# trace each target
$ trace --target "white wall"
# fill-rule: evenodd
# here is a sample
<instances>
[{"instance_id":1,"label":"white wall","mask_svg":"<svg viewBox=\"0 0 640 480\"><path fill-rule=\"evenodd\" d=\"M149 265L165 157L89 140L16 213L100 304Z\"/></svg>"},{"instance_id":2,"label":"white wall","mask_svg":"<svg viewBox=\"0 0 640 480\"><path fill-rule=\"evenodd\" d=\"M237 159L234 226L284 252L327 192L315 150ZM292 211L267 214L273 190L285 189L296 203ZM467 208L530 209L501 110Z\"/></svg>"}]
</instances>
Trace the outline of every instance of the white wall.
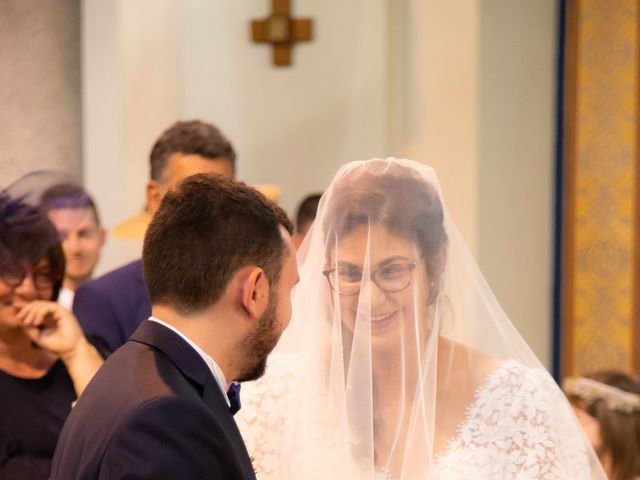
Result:
<instances>
[{"instance_id":1,"label":"white wall","mask_svg":"<svg viewBox=\"0 0 640 480\"><path fill-rule=\"evenodd\" d=\"M81 179L81 150L82 124L80 94L80 10L77 0L2 0L0 7L0 187L5 187L23 174L36 169L54 169L66 171L74 178Z\"/></svg>"},{"instance_id":2,"label":"white wall","mask_svg":"<svg viewBox=\"0 0 640 480\"><path fill-rule=\"evenodd\" d=\"M272 183L282 186L281 203L291 214L304 194L324 189L339 166L348 161L387 155L387 127L388 71L386 4L383 0L295 2L297 16L314 18L314 42L296 45L291 68L273 68L270 48L250 41L249 20L266 16L269 2L239 2L235 0L107 0L85 0L83 6L84 76L85 184L98 200L106 226L113 227L143 206L150 147L161 131L177 119L200 118L218 125L231 139L238 152L238 177L250 183ZM99 273L138 256L141 242L121 241L110 238L99 267Z\"/></svg>"},{"instance_id":3,"label":"white wall","mask_svg":"<svg viewBox=\"0 0 640 480\"><path fill-rule=\"evenodd\" d=\"M88 187L96 194L108 225L112 226L142 206L149 148L160 132L177 118L201 118L215 123L231 138L238 152L238 177L252 183L276 183L283 187L282 205L291 213L302 195L325 187L339 166L347 161L385 155L406 156L436 167L449 209L503 307L545 364L549 364L550 341L553 126L553 93L555 62L555 1L549 0L510 1L506 0L353 0L295 1L295 16L314 18L314 42L296 45L291 68L273 68L270 48L250 41L249 21L267 15L269 1L205 0L83 0L84 65L85 175ZM102 268L111 267L126 249L130 258L138 253L139 244L112 251Z\"/></svg>"},{"instance_id":4,"label":"white wall","mask_svg":"<svg viewBox=\"0 0 640 480\"><path fill-rule=\"evenodd\" d=\"M446 203L456 223L472 252L477 253L478 212L477 207L479 158L478 151L478 85L479 81L478 38L480 25L479 14L479 0L406 0L407 51L406 56L406 83L404 138L401 144L410 158L433 166L438 174Z\"/></svg>"},{"instance_id":5,"label":"white wall","mask_svg":"<svg viewBox=\"0 0 640 480\"><path fill-rule=\"evenodd\" d=\"M249 20L266 16L270 1L239 2L235 0L186 0L184 22L184 100L182 104L182 116L203 118L218 124L232 140L238 151L238 173L240 178L250 183L273 183L283 187L281 203L291 214L302 197L312 191L323 190L339 166L348 161L387 155L387 93L388 87L386 1L381 0L322 1L300 0L295 2L295 16L314 18L314 42L298 44L294 49L292 67L276 68L271 65L271 48L250 41Z\"/></svg>"},{"instance_id":6,"label":"white wall","mask_svg":"<svg viewBox=\"0 0 640 480\"><path fill-rule=\"evenodd\" d=\"M556 55L556 2L552 0L513 1L509 0L408 0L396 3L391 21L391 41L402 58L395 63L405 66L391 82L392 149L436 168L450 212L499 301L515 325L544 364L551 366L551 351L553 235L554 130Z\"/></svg>"},{"instance_id":7,"label":"white wall","mask_svg":"<svg viewBox=\"0 0 640 480\"><path fill-rule=\"evenodd\" d=\"M83 69L84 178L86 186L96 199L105 225L111 228L143 208L145 186L148 176L148 158L151 145L160 132L180 116L182 89L182 13L179 0L84 0L82 5ZM141 255L141 242L108 237L96 273L100 274Z\"/></svg>"},{"instance_id":8,"label":"white wall","mask_svg":"<svg viewBox=\"0 0 640 480\"><path fill-rule=\"evenodd\" d=\"M549 367L551 362L553 231L554 136L556 53L556 2L552 0L521 1L503 0L483 0L481 12L480 61L480 152L478 222L479 231L478 258L480 266L504 309L538 356Z\"/></svg>"}]
</instances>

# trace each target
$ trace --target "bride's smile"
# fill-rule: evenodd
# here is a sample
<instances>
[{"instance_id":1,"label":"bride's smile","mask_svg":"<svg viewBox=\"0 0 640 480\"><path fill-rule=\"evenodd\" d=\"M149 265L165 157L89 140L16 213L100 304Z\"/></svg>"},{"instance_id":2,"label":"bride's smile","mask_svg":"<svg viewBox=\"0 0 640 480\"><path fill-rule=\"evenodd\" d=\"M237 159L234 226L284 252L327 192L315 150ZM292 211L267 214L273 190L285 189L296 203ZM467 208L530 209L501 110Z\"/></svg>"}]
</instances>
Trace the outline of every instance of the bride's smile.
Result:
<instances>
[{"instance_id":1,"label":"bride's smile","mask_svg":"<svg viewBox=\"0 0 640 480\"><path fill-rule=\"evenodd\" d=\"M422 253L414 242L393 233L386 226L374 224L357 227L345 236L330 255L325 273L340 303L340 313L343 324L348 330L357 335L371 336L372 348L396 348L403 335L410 333L412 337L425 324L430 284Z\"/></svg>"},{"instance_id":2,"label":"bride's smile","mask_svg":"<svg viewBox=\"0 0 640 480\"><path fill-rule=\"evenodd\" d=\"M387 327L393 323L397 319L397 315L400 310L396 310L389 313L377 314L373 314L368 317L361 317L361 321L369 325L372 331L372 333L378 331Z\"/></svg>"}]
</instances>

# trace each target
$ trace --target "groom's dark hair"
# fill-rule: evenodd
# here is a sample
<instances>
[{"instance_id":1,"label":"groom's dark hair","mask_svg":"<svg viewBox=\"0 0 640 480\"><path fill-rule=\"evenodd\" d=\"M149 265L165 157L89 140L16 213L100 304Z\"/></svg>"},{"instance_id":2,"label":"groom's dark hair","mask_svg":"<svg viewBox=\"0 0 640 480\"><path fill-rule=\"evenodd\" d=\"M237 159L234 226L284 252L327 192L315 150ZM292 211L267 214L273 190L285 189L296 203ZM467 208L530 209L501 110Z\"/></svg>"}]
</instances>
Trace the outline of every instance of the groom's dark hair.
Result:
<instances>
[{"instance_id":1,"label":"groom's dark hair","mask_svg":"<svg viewBox=\"0 0 640 480\"><path fill-rule=\"evenodd\" d=\"M254 265L263 269L272 286L278 283L284 260L286 248L279 227L283 227L291 234L293 227L282 209L268 200L259 192L243 183L212 174L199 174L187 178L178 185L177 189L166 194L146 233L143 249L143 268L145 281L153 304L169 305L184 314L199 311L212 305L220 298L233 274L242 267Z\"/></svg>"}]
</instances>

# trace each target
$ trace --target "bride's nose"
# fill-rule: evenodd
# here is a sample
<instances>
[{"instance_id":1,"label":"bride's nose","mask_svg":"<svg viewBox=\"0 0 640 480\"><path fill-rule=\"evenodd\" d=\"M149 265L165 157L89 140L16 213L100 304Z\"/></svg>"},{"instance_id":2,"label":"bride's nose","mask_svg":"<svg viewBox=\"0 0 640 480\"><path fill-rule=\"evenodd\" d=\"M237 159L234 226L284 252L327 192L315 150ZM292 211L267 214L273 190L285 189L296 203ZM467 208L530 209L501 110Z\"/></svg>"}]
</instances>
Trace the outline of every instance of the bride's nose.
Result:
<instances>
[{"instance_id":1,"label":"bride's nose","mask_svg":"<svg viewBox=\"0 0 640 480\"><path fill-rule=\"evenodd\" d=\"M379 287L377 283L370 276L362 276L360 292L367 292L368 298L369 296L369 301L372 307L383 304L388 298L388 293Z\"/></svg>"}]
</instances>

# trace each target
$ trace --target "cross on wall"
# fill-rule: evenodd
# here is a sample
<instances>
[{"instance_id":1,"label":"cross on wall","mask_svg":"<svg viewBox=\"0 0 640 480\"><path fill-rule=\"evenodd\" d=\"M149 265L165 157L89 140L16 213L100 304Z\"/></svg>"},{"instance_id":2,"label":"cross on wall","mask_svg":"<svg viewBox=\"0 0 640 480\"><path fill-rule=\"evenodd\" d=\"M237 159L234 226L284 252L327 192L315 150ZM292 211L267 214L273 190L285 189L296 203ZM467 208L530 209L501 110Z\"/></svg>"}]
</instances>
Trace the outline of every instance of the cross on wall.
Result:
<instances>
[{"instance_id":1,"label":"cross on wall","mask_svg":"<svg viewBox=\"0 0 640 480\"><path fill-rule=\"evenodd\" d=\"M252 20L251 24L252 36L253 41L257 43L266 43L271 44L272 50L273 64L277 67L287 66L291 65L291 50L296 43L304 41L310 41L312 38L313 22L311 18L294 19L291 15L290 0L272 0L272 13L264 19L260 20Z\"/></svg>"}]
</instances>

